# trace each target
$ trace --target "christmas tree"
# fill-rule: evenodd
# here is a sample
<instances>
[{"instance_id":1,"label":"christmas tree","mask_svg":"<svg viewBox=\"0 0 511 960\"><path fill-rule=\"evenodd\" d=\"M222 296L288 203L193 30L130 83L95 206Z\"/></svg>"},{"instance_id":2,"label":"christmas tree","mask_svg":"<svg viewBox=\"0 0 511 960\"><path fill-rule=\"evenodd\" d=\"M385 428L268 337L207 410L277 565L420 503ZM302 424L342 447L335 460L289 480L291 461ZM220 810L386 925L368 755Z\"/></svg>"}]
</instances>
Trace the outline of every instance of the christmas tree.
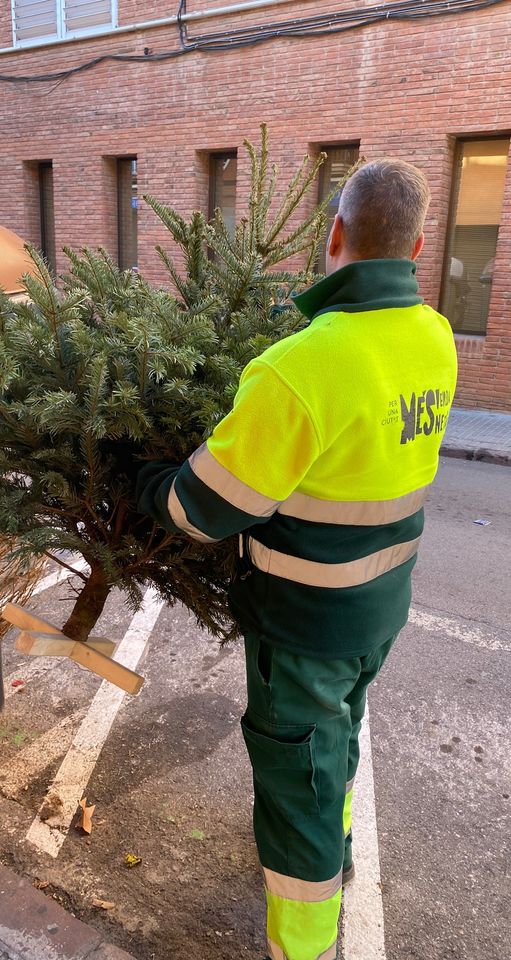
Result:
<instances>
[{"instance_id":1,"label":"christmas tree","mask_svg":"<svg viewBox=\"0 0 511 960\"><path fill-rule=\"evenodd\" d=\"M288 302L289 292L315 280L313 269L325 223L326 203L300 219L299 213L324 157L306 158L277 203L277 169L269 164L267 134L264 125L259 150L246 141L252 172L248 211L231 236L219 210L210 224L196 211L187 222L174 210L149 197L145 198L182 252L182 271L164 249L157 248L172 282L172 292L152 288L139 274L119 270L107 253L66 250L70 270L57 288L40 254L30 250L39 276L24 278L29 302L15 304L0 294L0 535L16 538L13 556L19 564L44 555L73 570L70 555L81 554L89 566L89 573L77 572L81 586L63 632L73 640L87 640L112 588L121 588L133 610L139 606L145 587L151 584L170 605L182 601L195 615L199 624L223 639L236 633L227 607L227 587L234 568L237 547L231 540L210 547L164 531L137 513L133 495L133 475L144 460L167 458L179 465L200 445L231 407L241 371L247 363L275 341L298 330L305 321ZM301 271L281 270L279 265L298 253L306 254L307 266Z\"/></svg>"}]
</instances>

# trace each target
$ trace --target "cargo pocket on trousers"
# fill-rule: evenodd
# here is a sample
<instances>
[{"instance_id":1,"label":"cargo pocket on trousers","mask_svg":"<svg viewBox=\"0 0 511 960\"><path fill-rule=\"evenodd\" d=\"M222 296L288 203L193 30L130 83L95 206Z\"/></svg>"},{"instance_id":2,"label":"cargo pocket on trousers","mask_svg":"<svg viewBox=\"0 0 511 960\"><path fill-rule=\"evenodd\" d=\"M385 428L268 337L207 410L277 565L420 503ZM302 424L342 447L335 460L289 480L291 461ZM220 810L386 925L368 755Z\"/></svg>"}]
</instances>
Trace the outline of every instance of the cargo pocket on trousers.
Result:
<instances>
[{"instance_id":1,"label":"cargo pocket on trousers","mask_svg":"<svg viewBox=\"0 0 511 960\"><path fill-rule=\"evenodd\" d=\"M319 806L316 779L317 773L315 766L315 725L273 725L270 733L262 733L256 730L246 713L241 720L242 731L252 766L255 786L259 786L280 809L288 819L296 819L318 815Z\"/></svg>"}]
</instances>

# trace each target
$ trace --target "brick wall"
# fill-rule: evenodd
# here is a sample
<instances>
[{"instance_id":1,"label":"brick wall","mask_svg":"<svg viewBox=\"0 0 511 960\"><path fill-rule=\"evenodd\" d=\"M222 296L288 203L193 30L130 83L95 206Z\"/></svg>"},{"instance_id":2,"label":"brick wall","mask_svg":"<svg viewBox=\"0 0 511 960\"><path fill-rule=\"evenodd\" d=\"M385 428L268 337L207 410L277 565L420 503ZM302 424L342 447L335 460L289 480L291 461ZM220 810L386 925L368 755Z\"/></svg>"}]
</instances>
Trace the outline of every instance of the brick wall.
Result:
<instances>
[{"instance_id":1,"label":"brick wall","mask_svg":"<svg viewBox=\"0 0 511 960\"><path fill-rule=\"evenodd\" d=\"M12 29L11 6L10 2L5 2L0 5L0 48L3 48L11 46L13 38Z\"/></svg>"},{"instance_id":2,"label":"brick wall","mask_svg":"<svg viewBox=\"0 0 511 960\"><path fill-rule=\"evenodd\" d=\"M118 22L120 26L139 23L155 19L160 19L175 16L178 4L174 0L144 0L143 4L136 0L119 0L118 5Z\"/></svg>"},{"instance_id":3,"label":"brick wall","mask_svg":"<svg viewBox=\"0 0 511 960\"><path fill-rule=\"evenodd\" d=\"M63 81L0 86L4 116L0 144L2 224L38 242L35 163L46 158L53 160L57 247L101 244L117 254L115 156L138 156L139 195L149 192L185 213L198 206L207 212L207 151L238 148L238 195L240 212L246 195L248 164L241 144L245 136L257 140L260 120L269 122L273 153L284 174L290 174L307 150L314 152L323 144L358 142L367 158L392 155L411 160L427 171L433 195L419 269L422 291L433 307L438 305L456 137L511 131L511 76L508 57L511 34L511 2L478 12L424 21L384 23L328 38L281 39L257 46L214 54L198 52L167 61L126 64L107 62ZM509 169L486 337L457 337L461 370L457 403L511 411L511 173ZM177 28L170 26L1 55L0 73L19 75L58 71L110 53L142 54L146 46L153 53L178 50ZM321 12L374 5L350 0L304 1L189 24L189 33L194 35ZM153 281L164 282L164 274L153 247L158 241L169 247L168 237L150 209L139 204L140 270ZM147 3L119 0L120 23L174 14L178 3ZM8 4L0 5L0 45L12 42ZM188 11L224 5L214 0L188 0Z\"/></svg>"}]
</instances>

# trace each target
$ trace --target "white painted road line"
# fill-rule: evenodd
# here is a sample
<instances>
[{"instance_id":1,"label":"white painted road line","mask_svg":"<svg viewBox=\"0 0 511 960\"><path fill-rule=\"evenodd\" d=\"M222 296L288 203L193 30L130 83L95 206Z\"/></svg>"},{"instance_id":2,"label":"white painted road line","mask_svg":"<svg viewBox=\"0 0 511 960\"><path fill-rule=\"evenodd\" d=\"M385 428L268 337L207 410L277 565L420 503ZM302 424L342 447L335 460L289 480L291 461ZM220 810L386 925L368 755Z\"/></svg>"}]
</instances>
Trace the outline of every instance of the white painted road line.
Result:
<instances>
[{"instance_id":1,"label":"white painted road line","mask_svg":"<svg viewBox=\"0 0 511 960\"><path fill-rule=\"evenodd\" d=\"M9 798L15 799L24 788L53 762L67 752L70 746L75 732L86 711L86 707L66 717L18 752L15 757L10 759L4 767L0 767L0 793Z\"/></svg>"},{"instance_id":2,"label":"white painted road line","mask_svg":"<svg viewBox=\"0 0 511 960\"><path fill-rule=\"evenodd\" d=\"M48 809L48 804L56 811L55 815L43 822L37 814L25 838L44 853L57 858L85 789L125 696L123 691L103 681L42 804ZM160 612L164 604L151 587L145 594L143 606L134 617L126 633L117 648L115 659L134 670L144 652Z\"/></svg>"},{"instance_id":3,"label":"white painted road line","mask_svg":"<svg viewBox=\"0 0 511 960\"><path fill-rule=\"evenodd\" d=\"M360 737L361 757L355 784L353 807L353 848L356 867L356 882L345 890L344 960L385 960L384 920L381 887L375 799L368 708L363 723ZM511 642L500 638L490 631L484 632L478 627L459 618L442 617L413 607L410 611L409 622L413 626L492 651L511 651Z\"/></svg>"},{"instance_id":4,"label":"white painted road line","mask_svg":"<svg viewBox=\"0 0 511 960\"><path fill-rule=\"evenodd\" d=\"M410 611L409 622L414 625L426 630L443 634L444 636L492 651L506 651L511 652L511 639L504 640L490 631L484 632L478 627L471 624L467 626L464 618L450 618L438 616L413 607Z\"/></svg>"},{"instance_id":5,"label":"white painted road line","mask_svg":"<svg viewBox=\"0 0 511 960\"><path fill-rule=\"evenodd\" d=\"M386 960L384 930L384 920L382 896L380 882L380 867L369 721L369 714L367 706L360 736L360 746L361 754L355 782L353 805L353 855L356 866L356 880L345 890L344 960Z\"/></svg>"},{"instance_id":6,"label":"white painted road line","mask_svg":"<svg viewBox=\"0 0 511 960\"><path fill-rule=\"evenodd\" d=\"M353 804L353 848L356 867L356 882L345 890L344 953L345 960L385 960L384 918L380 879L380 868L369 721L368 708L363 723L360 737L361 757L356 779ZM511 641L503 640L490 631L484 632L473 624L468 625L462 618L448 618L429 613L415 607L410 610L409 623L422 629L492 651L511 651Z\"/></svg>"}]
</instances>

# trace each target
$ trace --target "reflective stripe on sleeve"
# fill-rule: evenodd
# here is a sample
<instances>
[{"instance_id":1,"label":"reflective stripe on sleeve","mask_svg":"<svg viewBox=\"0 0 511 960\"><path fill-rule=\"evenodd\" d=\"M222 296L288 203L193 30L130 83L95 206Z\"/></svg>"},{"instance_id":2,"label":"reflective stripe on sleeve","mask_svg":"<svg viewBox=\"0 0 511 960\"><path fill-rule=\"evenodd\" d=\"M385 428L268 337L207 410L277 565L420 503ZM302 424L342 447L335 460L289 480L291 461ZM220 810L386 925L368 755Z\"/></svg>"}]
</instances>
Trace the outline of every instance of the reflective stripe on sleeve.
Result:
<instances>
[{"instance_id":1,"label":"reflective stripe on sleeve","mask_svg":"<svg viewBox=\"0 0 511 960\"><path fill-rule=\"evenodd\" d=\"M355 780L355 777L354 777L346 783L346 786L345 791L346 795L352 791L353 789L354 784Z\"/></svg>"},{"instance_id":2,"label":"reflective stripe on sleeve","mask_svg":"<svg viewBox=\"0 0 511 960\"><path fill-rule=\"evenodd\" d=\"M267 889L273 894L285 899L311 903L327 900L334 896L342 886L342 869L331 879L319 882L307 881L286 876L263 867L264 878Z\"/></svg>"},{"instance_id":3,"label":"reflective stripe on sleeve","mask_svg":"<svg viewBox=\"0 0 511 960\"><path fill-rule=\"evenodd\" d=\"M389 500L371 501L330 501L318 499L298 492L294 493L277 508L280 514L314 522L344 525L356 525L361 526L382 525L401 520L413 515L424 505L429 488L429 484L401 497Z\"/></svg>"},{"instance_id":4,"label":"reflective stripe on sleeve","mask_svg":"<svg viewBox=\"0 0 511 960\"><path fill-rule=\"evenodd\" d=\"M414 540L397 544L356 560L340 563L326 563L307 560L270 549L253 538L249 538L249 547L250 557L254 566L264 572L284 579L311 586L335 589L356 586L370 581L406 562L416 554L420 540L418 536Z\"/></svg>"},{"instance_id":5,"label":"reflective stripe on sleeve","mask_svg":"<svg viewBox=\"0 0 511 960\"><path fill-rule=\"evenodd\" d=\"M171 488L168 499L168 508L170 516L174 523L182 530L192 538L204 543L215 543L219 541L208 536L192 524L190 522L175 490L175 480Z\"/></svg>"},{"instance_id":6,"label":"reflective stripe on sleeve","mask_svg":"<svg viewBox=\"0 0 511 960\"><path fill-rule=\"evenodd\" d=\"M259 493L237 478L219 463L210 452L205 443L193 453L188 462L194 474L212 490L233 506L255 517L270 517L276 510L281 501L271 499Z\"/></svg>"}]
</instances>

